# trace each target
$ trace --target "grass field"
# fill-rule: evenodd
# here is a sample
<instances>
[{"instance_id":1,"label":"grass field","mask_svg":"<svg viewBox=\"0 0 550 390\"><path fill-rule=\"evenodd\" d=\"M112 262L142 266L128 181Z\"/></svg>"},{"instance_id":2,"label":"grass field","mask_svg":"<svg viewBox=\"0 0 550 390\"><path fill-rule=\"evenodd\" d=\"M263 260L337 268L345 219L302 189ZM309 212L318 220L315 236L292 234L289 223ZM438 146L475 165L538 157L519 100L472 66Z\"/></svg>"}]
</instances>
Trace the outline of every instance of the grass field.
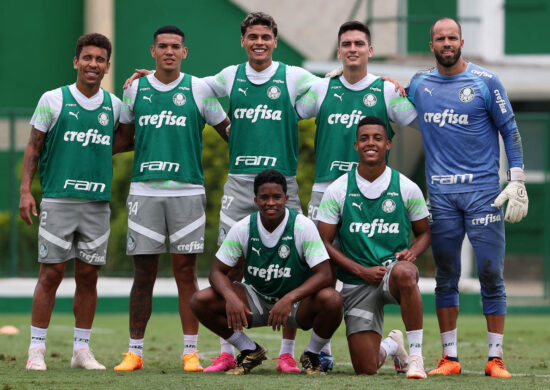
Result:
<instances>
[{"instance_id":1,"label":"grass field","mask_svg":"<svg viewBox=\"0 0 550 390\"><path fill-rule=\"evenodd\" d=\"M48 372L26 372L25 367L29 336L30 315L0 315L0 325L16 325L22 332L16 336L0 335L0 389L162 389L166 388L247 389L305 389L309 388L346 389L354 388L469 389L550 389L550 347L549 316L508 316L504 344L506 365L513 377L509 379L486 378L483 373L486 361L487 341L483 316L460 316L459 321L459 353L463 374L451 377L431 377L423 381L408 380L402 375L396 375L389 359L377 376L363 377L354 375L347 348L343 323L333 340L333 352L336 362L334 371L323 377L311 378L300 375L279 374L275 371L276 361L269 359L247 376L236 377L215 373L186 373L181 370L182 333L178 315L154 313L151 319L146 333L143 370L129 373L115 373L112 369L122 358L121 353L127 351L128 333L128 315L96 315L91 342L96 358L109 368L104 372L91 372L70 369L70 360L72 352L73 316L65 314L54 314L49 330L47 356ZM424 327L424 353L426 369L433 368L441 352L436 316L426 316ZM278 357L281 336L269 328L259 328L247 332L259 343L267 349L269 358ZM199 340L200 356L205 367L219 352L219 339L201 326ZM299 331L295 355L300 355L309 340L309 333ZM389 314L386 318L385 329L399 328L404 330L399 316Z\"/></svg>"}]
</instances>

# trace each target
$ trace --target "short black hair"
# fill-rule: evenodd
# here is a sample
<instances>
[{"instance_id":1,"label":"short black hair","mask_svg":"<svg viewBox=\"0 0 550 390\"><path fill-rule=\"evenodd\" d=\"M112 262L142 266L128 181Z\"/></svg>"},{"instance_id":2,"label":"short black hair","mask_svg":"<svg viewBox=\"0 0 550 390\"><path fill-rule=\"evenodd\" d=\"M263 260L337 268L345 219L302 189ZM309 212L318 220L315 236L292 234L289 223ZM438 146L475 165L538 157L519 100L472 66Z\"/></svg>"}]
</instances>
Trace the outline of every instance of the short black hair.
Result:
<instances>
[{"instance_id":1,"label":"short black hair","mask_svg":"<svg viewBox=\"0 0 550 390\"><path fill-rule=\"evenodd\" d=\"M430 40L434 41L433 40L434 30L435 24L439 22L440 21L447 20L451 20L455 22L458 27L459 35L460 39L462 39L462 30L461 26L459 22L453 18L449 17L442 17L434 22L431 27L430 30Z\"/></svg>"},{"instance_id":2,"label":"short black hair","mask_svg":"<svg viewBox=\"0 0 550 390\"><path fill-rule=\"evenodd\" d=\"M168 26L159 27L154 34L154 41L156 44L156 39L158 35L163 34L175 34L181 36L183 44L185 41L185 34L178 27L171 25L166 25Z\"/></svg>"},{"instance_id":3,"label":"short black hair","mask_svg":"<svg viewBox=\"0 0 550 390\"><path fill-rule=\"evenodd\" d=\"M75 53L77 59L79 59L80 54L84 46L94 46L106 49L107 53L107 62L109 62L112 50L112 46L110 40L105 36L101 34L97 33L88 33L90 34L85 34L80 37L77 42Z\"/></svg>"},{"instance_id":4,"label":"short black hair","mask_svg":"<svg viewBox=\"0 0 550 390\"><path fill-rule=\"evenodd\" d=\"M278 33L277 25L273 18L269 15L265 13L261 12L250 12L245 18L242 22L240 26L241 31L241 35L244 36L248 27L255 25L262 25L266 26L272 30L275 37L277 37L277 31Z\"/></svg>"},{"instance_id":5,"label":"short black hair","mask_svg":"<svg viewBox=\"0 0 550 390\"><path fill-rule=\"evenodd\" d=\"M348 31L355 30L357 30L365 33L369 47L371 44L371 34L369 29L367 25L359 21L348 21L341 25L338 32L338 44L340 43L340 39L342 34Z\"/></svg>"},{"instance_id":6,"label":"short black hair","mask_svg":"<svg viewBox=\"0 0 550 390\"><path fill-rule=\"evenodd\" d=\"M379 125L383 127L385 131L386 135L386 137L388 137L388 133L386 124L384 121L377 117L373 116L366 116L360 120L357 126L356 133L356 138L357 138L359 131L360 127L367 125Z\"/></svg>"},{"instance_id":7,"label":"short black hair","mask_svg":"<svg viewBox=\"0 0 550 390\"><path fill-rule=\"evenodd\" d=\"M254 193L256 197L260 186L267 183L273 183L281 185L284 193L287 194L287 182L285 177L279 172L272 169L268 169L261 172L255 177L254 184Z\"/></svg>"}]
</instances>

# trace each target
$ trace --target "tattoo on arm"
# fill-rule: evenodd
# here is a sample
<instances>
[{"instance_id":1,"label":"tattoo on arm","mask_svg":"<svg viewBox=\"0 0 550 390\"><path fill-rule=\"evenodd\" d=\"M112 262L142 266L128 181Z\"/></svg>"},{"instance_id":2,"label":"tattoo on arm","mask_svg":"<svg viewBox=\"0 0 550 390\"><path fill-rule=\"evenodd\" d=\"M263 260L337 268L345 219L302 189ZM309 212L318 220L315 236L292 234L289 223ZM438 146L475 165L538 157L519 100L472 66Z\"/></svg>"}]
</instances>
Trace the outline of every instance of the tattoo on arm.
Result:
<instances>
[{"instance_id":1,"label":"tattoo on arm","mask_svg":"<svg viewBox=\"0 0 550 390\"><path fill-rule=\"evenodd\" d=\"M31 182L36 171L42 150L46 137L47 133L37 130L33 128L31 134L29 142L25 154L25 158L23 170L23 179L27 179Z\"/></svg>"}]
</instances>

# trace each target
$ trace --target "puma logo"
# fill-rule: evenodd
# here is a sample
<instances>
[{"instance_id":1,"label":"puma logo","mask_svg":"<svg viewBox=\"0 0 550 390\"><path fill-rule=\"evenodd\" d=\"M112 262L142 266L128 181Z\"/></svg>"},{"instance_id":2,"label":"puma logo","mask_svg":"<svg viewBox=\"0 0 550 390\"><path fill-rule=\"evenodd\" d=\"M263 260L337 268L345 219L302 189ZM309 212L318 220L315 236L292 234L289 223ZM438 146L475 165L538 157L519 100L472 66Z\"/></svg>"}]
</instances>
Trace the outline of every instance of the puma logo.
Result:
<instances>
[{"instance_id":1,"label":"puma logo","mask_svg":"<svg viewBox=\"0 0 550 390\"><path fill-rule=\"evenodd\" d=\"M358 204L354 202L352 202L352 206L353 206L357 207L361 212L362 210L362 202Z\"/></svg>"},{"instance_id":2,"label":"puma logo","mask_svg":"<svg viewBox=\"0 0 550 390\"><path fill-rule=\"evenodd\" d=\"M334 97L338 98L342 103L342 98L344 93L343 93L340 95L339 95L335 93L334 92Z\"/></svg>"},{"instance_id":3,"label":"puma logo","mask_svg":"<svg viewBox=\"0 0 550 390\"><path fill-rule=\"evenodd\" d=\"M70 115L74 116L78 121L78 116L79 112L78 112L75 114L74 112L70 112L69 110L69 115Z\"/></svg>"},{"instance_id":4,"label":"puma logo","mask_svg":"<svg viewBox=\"0 0 550 390\"><path fill-rule=\"evenodd\" d=\"M246 96L247 96L247 89L249 88L247 88L243 90L242 88L238 88L238 91L241 92Z\"/></svg>"},{"instance_id":5,"label":"puma logo","mask_svg":"<svg viewBox=\"0 0 550 390\"><path fill-rule=\"evenodd\" d=\"M433 93L434 88L433 88L430 90L426 88L424 88L424 91L428 92L430 95L431 97L432 95L432 91Z\"/></svg>"},{"instance_id":6,"label":"puma logo","mask_svg":"<svg viewBox=\"0 0 550 390\"><path fill-rule=\"evenodd\" d=\"M152 95L150 96L143 96L143 100L148 100L151 104L152 102Z\"/></svg>"},{"instance_id":7,"label":"puma logo","mask_svg":"<svg viewBox=\"0 0 550 390\"><path fill-rule=\"evenodd\" d=\"M260 254L261 248L259 248L251 247L252 250L257 253L258 256L260 256Z\"/></svg>"}]
</instances>

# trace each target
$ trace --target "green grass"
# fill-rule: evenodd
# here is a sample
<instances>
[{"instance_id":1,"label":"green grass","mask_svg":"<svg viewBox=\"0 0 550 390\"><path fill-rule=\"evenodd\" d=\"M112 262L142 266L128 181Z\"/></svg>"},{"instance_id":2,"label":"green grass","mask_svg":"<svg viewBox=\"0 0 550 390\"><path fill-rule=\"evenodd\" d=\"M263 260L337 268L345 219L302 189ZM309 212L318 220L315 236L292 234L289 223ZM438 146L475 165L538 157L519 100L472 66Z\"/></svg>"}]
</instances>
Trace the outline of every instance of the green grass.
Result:
<instances>
[{"instance_id":1,"label":"green grass","mask_svg":"<svg viewBox=\"0 0 550 390\"><path fill-rule=\"evenodd\" d=\"M103 373L69 369L72 349L73 316L65 314L54 314L49 330L47 356L48 372L26 372L25 367L29 336L30 315L0 315L0 325L16 325L22 332L16 336L0 335L0 390L17 389L146 389L176 388L209 389L302 389L315 388L340 389L349 388L476 389L540 389L550 389L550 334L547 330L550 316L508 316L504 344L506 363L514 377L506 380L484 377L483 372L486 361L487 341L483 316L460 316L459 321L459 353L464 373L451 377L431 377L423 381L414 381L395 374L389 359L376 377L355 376L351 366L343 324L333 339L333 353L337 362L333 372L324 377L310 378L300 375L279 374L275 371L276 361L269 359L247 376L235 377L222 374L186 373L181 370L181 355L183 339L178 315L154 313L149 324L145 341L145 369L129 373L115 373L112 369L122 358L121 353L127 351L128 333L128 315L96 315L91 342L95 355L109 369ZM425 316L424 353L426 369L433 368L441 350L436 317ZM280 336L267 327L248 331L255 340L267 349L269 358L278 357ZM205 366L219 353L219 339L201 326L199 340L200 355ZM309 332L298 332L296 355L301 354L309 339ZM387 315L385 329L403 328L400 316Z\"/></svg>"}]
</instances>

